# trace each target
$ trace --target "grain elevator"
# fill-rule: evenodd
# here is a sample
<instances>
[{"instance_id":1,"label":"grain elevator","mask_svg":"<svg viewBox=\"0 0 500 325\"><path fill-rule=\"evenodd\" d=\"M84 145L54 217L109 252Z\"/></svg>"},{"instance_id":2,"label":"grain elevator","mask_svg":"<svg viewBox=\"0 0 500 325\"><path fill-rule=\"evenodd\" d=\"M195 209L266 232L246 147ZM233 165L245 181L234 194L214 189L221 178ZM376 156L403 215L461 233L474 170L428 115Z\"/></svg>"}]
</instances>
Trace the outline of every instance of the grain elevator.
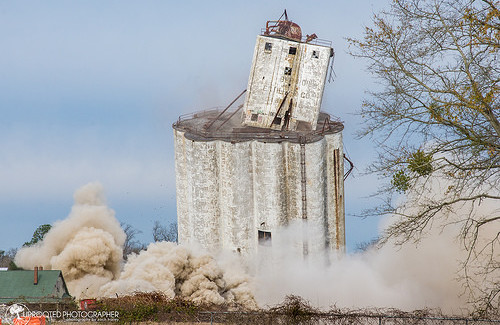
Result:
<instances>
[{"instance_id":1,"label":"grain elevator","mask_svg":"<svg viewBox=\"0 0 500 325\"><path fill-rule=\"evenodd\" d=\"M280 229L297 222L306 224L307 234L295 237L289 248L304 254L328 251L343 252L345 244L344 199L344 160L342 140L343 123L333 120L327 113L319 112L327 75L333 61L333 50L330 42L318 39L315 34L303 36L300 27L288 19L286 14L276 21L269 21L257 38L247 88L224 109L202 111L180 117L174 125L177 208L179 243L195 242L210 250L226 249L246 254L258 254L280 243Z\"/></svg>"}]
</instances>

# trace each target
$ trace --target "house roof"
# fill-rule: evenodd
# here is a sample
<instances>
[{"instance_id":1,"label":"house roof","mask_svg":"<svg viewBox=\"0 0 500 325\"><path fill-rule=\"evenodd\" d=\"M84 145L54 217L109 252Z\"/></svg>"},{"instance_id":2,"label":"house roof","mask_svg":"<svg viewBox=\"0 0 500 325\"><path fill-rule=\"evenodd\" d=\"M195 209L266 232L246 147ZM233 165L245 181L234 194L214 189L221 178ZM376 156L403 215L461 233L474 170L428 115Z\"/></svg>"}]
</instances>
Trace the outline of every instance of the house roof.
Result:
<instances>
[{"instance_id":1,"label":"house roof","mask_svg":"<svg viewBox=\"0 0 500 325\"><path fill-rule=\"evenodd\" d=\"M60 301L65 298L70 298L69 293L60 270L44 270L38 271L38 284L34 284L34 270L17 270L15 271L0 271L0 303L5 303L13 301L20 302L55 302Z\"/></svg>"}]
</instances>

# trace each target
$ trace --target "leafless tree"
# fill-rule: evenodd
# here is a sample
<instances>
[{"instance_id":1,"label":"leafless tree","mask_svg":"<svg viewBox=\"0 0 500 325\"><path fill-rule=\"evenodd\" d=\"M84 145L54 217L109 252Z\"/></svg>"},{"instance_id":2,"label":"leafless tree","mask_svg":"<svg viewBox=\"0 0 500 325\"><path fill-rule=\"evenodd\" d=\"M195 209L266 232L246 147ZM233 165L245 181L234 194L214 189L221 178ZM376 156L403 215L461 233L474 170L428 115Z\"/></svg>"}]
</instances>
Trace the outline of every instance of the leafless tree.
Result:
<instances>
[{"instance_id":1,"label":"leafless tree","mask_svg":"<svg viewBox=\"0 0 500 325\"><path fill-rule=\"evenodd\" d=\"M158 221L155 221L153 229L153 238L155 242L164 241L173 242L177 243L178 239L178 232L177 223L173 222L168 225L168 227L163 225Z\"/></svg>"},{"instance_id":2,"label":"leafless tree","mask_svg":"<svg viewBox=\"0 0 500 325\"><path fill-rule=\"evenodd\" d=\"M369 60L368 69L380 83L376 90L370 92L359 113L366 121L366 126L358 135L372 137L380 152L379 157L369 170L385 177L389 181L378 193L385 198L385 203L364 214L391 214L397 216L397 221L386 230L385 239L394 238L401 243L417 239L448 211L468 210L460 220L439 221L441 224L452 223L460 225L458 236L468 255L463 262L465 278L472 291L480 290L473 298L481 312L500 308L500 212L498 208L487 214L477 214L477 205L487 203L500 207L500 84L500 9L498 1L480 0L395 0L389 9L374 16L373 26L367 27L361 40L350 39L352 55ZM436 188L437 178L447 185L438 196L420 195ZM488 286L477 289L471 273L483 276ZM394 200L394 195L400 193L413 194L404 202ZM493 233L486 241L483 237L484 232Z\"/></svg>"},{"instance_id":3,"label":"leafless tree","mask_svg":"<svg viewBox=\"0 0 500 325\"><path fill-rule=\"evenodd\" d=\"M141 231L133 227L132 225L124 223L121 223L121 226L126 235L126 238L123 249L123 259L127 261L127 256L132 253L139 253L140 251L145 249L145 245L139 242L136 238L137 235L141 233Z\"/></svg>"}]
</instances>

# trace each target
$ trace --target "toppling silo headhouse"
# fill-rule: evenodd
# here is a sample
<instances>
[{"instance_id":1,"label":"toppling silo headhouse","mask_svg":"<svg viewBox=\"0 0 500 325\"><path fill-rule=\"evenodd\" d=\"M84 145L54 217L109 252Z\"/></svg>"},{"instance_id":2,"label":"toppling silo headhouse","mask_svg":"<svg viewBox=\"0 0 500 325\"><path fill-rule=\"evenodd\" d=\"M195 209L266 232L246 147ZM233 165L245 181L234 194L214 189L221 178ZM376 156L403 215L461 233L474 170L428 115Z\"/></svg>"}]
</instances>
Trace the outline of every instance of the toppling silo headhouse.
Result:
<instances>
[{"instance_id":1,"label":"toppling silo headhouse","mask_svg":"<svg viewBox=\"0 0 500 325\"><path fill-rule=\"evenodd\" d=\"M344 202L344 168L342 138L343 125L320 111L322 95L333 52L330 42L317 39L315 34L303 37L299 26L287 19L285 11L285 18L267 22L265 30L257 39L244 103L231 110L231 106L244 95L245 90L224 110L203 111L181 117L174 125L178 228L180 243L196 242L208 249L228 249L247 254L257 253L270 245L274 245L280 229L295 221L302 221L308 225L309 236L298 236L295 243L305 254L329 250L343 252L345 244Z\"/></svg>"}]
</instances>

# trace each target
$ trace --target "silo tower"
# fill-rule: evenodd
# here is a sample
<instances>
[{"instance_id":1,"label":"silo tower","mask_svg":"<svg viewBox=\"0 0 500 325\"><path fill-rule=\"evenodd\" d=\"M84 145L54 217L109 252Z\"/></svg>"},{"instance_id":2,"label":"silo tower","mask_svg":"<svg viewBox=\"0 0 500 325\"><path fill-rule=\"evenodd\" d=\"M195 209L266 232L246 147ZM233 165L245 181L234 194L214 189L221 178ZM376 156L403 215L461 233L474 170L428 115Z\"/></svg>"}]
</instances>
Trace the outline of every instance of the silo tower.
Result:
<instances>
[{"instance_id":1,"label":"silo tower","mask_svg":"<svg viewBox=\"0 0 500 325\"><path fill-rule=\"evenodd\" d=\"M307 223L310 236L298 236L293 246L305 254L327 251L343 251L345 243L344 202L344 168L342 138L343 125L320 110L324 87L333 54L331 43L317 38L315 34L303 37L299 26L288 19L286 14L276 21L268 21L265 28L257 38L247 89L223 110L204 111L180 117L174 126L178 229L180 243L197 242L209 250L228 249L247 254L255 254L279 243L279 230L295 221ZM244 93L244 103L237 105Z\"/></svg>"}]
</instances>

